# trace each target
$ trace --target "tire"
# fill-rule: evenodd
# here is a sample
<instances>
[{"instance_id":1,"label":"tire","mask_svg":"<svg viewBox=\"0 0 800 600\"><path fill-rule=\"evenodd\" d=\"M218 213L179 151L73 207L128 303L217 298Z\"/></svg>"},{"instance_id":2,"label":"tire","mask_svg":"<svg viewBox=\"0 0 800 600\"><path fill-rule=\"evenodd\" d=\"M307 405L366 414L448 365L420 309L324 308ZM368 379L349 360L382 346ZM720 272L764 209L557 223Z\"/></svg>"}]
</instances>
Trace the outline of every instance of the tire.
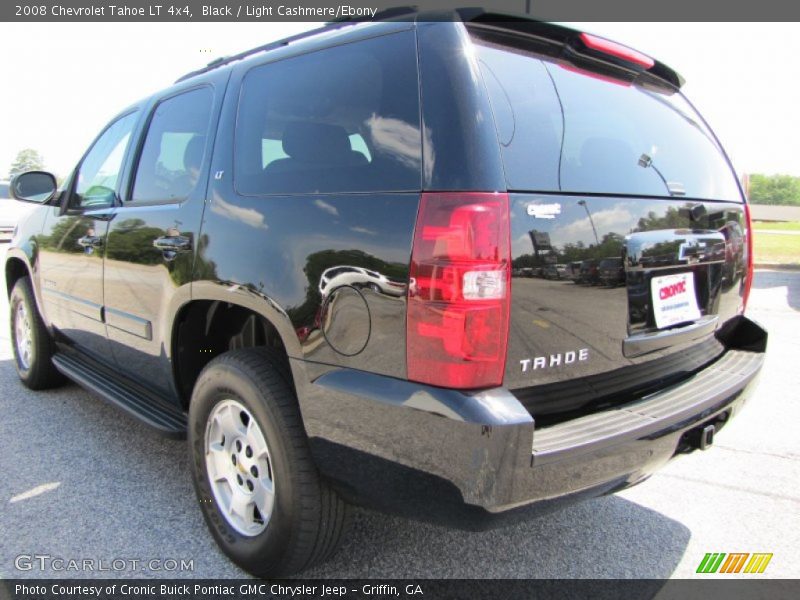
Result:
<instances>
[{"instance_id":1,"label":"tire","mask_svg":"<svg viewBox=\"0 0 800 600\"><path fill-rule=\"evenodd\" d=\"M9 297L10 313L10 326L15 368L22 383L31 390L40 390L54 388L66 382L66 378L56 369L51 360L55 350L55 345L38 311L30 279L22 276L15 284Z\"/></svg>"},{"instance_id":2,"label":"tire","mask_svg":"<svg viewBox=\"0 0 800 600\"><path fill-rule=\"evenodd\" d=\"M212 360L200 374L193 391L189 413L189 448L195 489L208 527L223 551L239 566L259 578L291 575L326 560L335 552L349 528L350 508L320 476L312 459L295 394L292 389L290 373L284 357L266 347L230 351ZM240 424L232 427L231 415L238 415ZM266 455L259 447L261 440L267 445ZM273 493L271 502L265 501L270 487ZM244 511L242 497L249 502ZM227 514L235 504L232 516ZM256 431L249 424L255 421Z\"/></svg>"}]
</instances>

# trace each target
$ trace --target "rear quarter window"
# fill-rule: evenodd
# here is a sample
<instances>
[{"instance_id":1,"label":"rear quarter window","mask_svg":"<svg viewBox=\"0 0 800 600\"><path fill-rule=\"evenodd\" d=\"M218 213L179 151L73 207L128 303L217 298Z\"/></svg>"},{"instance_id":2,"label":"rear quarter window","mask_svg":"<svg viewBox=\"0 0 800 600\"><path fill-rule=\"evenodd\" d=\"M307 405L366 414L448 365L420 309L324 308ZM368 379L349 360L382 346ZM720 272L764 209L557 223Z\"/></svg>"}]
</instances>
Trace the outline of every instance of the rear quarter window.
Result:
<instances>
[{"instance_id":1,"label":"rear quarter window","mask_svg":"<svg viewBox=\"0 0 800 600\"><path fill-rule=\"evenodd\" d=\"M476 40L476 52L492 106L502 153L507 184L511 190L617 194L697 198L742 201L735 177L715 139L694 109L678 91L659 91L574 70L519 49Z\"/></svg>"},{"instance_id":2,"label":"rear quarter window","mask_svg":"<svg viewBox=\"0 0 800 600\"><path fill-rule=\"evenodd\" d=\"M415 37L413 31L406 31L326 49L252 68L245 76L241 87L235 138L234 179L237 192L246 195L420 190L422 155Z\"/></svg>"}]
</instances>

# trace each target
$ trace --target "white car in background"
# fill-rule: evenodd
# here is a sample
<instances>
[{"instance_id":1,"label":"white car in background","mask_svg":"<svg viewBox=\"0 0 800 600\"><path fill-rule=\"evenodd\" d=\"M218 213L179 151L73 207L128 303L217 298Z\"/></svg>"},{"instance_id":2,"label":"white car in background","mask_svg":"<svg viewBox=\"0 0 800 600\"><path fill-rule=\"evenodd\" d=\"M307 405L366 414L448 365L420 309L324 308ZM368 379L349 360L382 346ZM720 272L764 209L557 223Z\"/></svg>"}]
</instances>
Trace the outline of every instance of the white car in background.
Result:
<instances>
[{"instance_id":1,"label":"white car in background","mask_svg":"<svg viewBox=\"0 0 800 600\"><path fill-rule=\"evenodd\" d=\"M24 203L11 198L8 181L4 180L0 182L0 242L7 242L11 240L16 225L24 219L30 212L36 208L36 204Z\"/></svg>"}]
</instances>

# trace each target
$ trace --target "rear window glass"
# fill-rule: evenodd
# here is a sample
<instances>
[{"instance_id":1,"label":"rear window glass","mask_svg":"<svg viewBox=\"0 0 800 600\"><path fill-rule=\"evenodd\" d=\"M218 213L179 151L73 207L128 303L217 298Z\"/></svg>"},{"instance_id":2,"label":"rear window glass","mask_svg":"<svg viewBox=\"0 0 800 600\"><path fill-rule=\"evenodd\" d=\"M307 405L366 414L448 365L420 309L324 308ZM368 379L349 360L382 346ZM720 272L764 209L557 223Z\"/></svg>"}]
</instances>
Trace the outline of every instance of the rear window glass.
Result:
<instances>
[{"instance_id":1,"label":"rear window glass","mask_svg":"<svg viewBox=\"0 0 800 600\"><path fill-rule=\"evenodd\" d=\"M413 32L407 31L323 50L256 67L247 73L242 85L235 138L234 180L238 192L247 195L416 190L420 188L422 150L421 142L415 40Z\"/></svg>"},{"instance_id":2,"label":"rear window glass","mask_svg":"<svg viewBox=\"0 0 800 600\"><path fill-rule=\"evenodd\" d=\"M476 46L479 62L490 98L500 140L508 188L514 190L580 192L741 200L736 180L714 138L693 109L680 93L666 93L573 71L516 48L502 47L478 39Z\"/></svg>"}]
</instances>

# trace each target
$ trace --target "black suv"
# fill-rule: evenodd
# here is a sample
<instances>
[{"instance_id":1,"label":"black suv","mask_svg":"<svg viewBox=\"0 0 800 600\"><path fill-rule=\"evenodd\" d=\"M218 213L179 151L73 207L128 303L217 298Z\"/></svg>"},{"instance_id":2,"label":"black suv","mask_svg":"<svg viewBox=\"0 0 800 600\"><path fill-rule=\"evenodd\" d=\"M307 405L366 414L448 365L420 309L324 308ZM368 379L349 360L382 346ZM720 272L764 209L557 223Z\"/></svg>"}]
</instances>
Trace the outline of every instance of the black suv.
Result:
<instances>
[{"instance_id":1,"label":"black suv","mask_svg":"<svg viewBox=\"0 0 800 600\"><path fill-rule=\"evenodd\" d=\"M625 280L625 273L622 257L613 257L611 258L605 258L600 261L597 266L597 276L601 284L609 287L613 287L624 284Z\"/></svg>"},{"instance_id":2,"label":"black suv","mask_svg":"<svg viewBox=\"0 0 800 600\"><path fill-rule=\"evenodd\" d=\"M470 10L448 16L419 14L377 23L337 23L215 63L124 110L102 131L60 189L46 172L22 174L11 184L17 198L42 204L16 232L5 263L16 365L23 385L40 390L71 379L167 434L188 437L197 494L210 530L225 552L244 569L261 576L297 572L332 554L347 528L349 504L358 504L441 523L477 529L638 484L676 454L711 445L715 432L739 412L762 365L767 334L743 315L753 272L748 207L728 160L712 132L680 92L681 80L670 68L626 47L564 27ZM557 285L539 278L510 277L513 265L562 264L624 256L626 285L615 290ZM745 241L727 239L721 230L740 231Z\"/></svg>"}]
</instances>

